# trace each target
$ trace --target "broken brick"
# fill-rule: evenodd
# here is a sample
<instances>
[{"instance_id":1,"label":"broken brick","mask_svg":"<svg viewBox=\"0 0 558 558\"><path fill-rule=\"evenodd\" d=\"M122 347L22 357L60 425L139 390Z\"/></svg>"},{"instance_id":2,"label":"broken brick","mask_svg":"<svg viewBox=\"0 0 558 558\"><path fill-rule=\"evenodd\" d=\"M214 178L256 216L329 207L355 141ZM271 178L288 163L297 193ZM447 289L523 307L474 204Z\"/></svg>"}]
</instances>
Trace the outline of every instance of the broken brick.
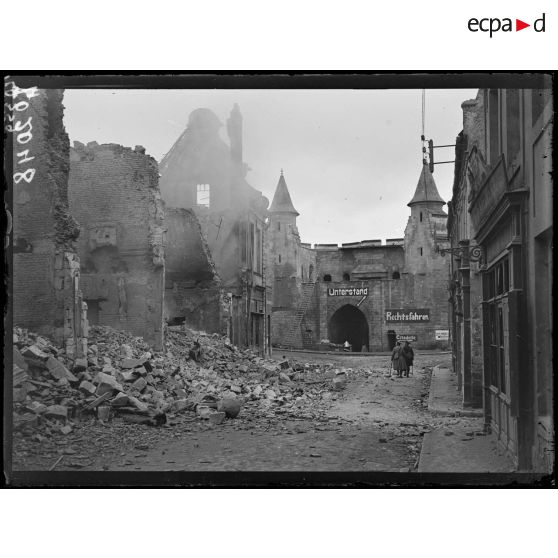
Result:
<instances>
[{"instance_id":1,"label":"broken brick","mask_svg":"<svg viewBox=\"0 0 558 558\"><path fill-rule=\"evenodd\" d=\"M88 381L85 380L81 382L79 386L79 390L87 395L91 395L95 394L96 388L94 384Z\"/></svg>"},{"instance_id":2,"label":"broken brick","mask_svg":"<svg viewBox=\"0 0 558 558\"><path fill-rule=\"evenodd\" d=\"M42 351L39 347L35 345L30 346L25 348L21 353L23 357L26 357L32 360L45 361L49 358L49 354Z\"/></svg>"},{"instance_id":3,"label":"broken brick","mask_svg":"<svg viewBox=\"0 0 558 558\"><path fill-rule=\"evenodd\" d=\"M77 358L74 363L73 370L73 372L79 373L80 372L87 370L88 365L87 360L88 359L82 358Z\"/></svg>"},{"instance_id":4,"label":"broken brick","mask_svg":"<svg viewBox=\"0 0 558 558\"><path fill-rule=\"evenodd\" d=\"M68 413L68 407L61 405L51 405L46 409L45 414L48 418L49 417L60 420L62 419L66 421Z\"/></svg>"},{"instance_id":5,"label":"broken brick","mask_svg":"<svg viewBox=\"0 0 558 558\"><path fill-rule=\"evenodd\" d=\"M65 378L70 382L75 383L79 381L77 377L75 376L57 359L51 356L46 360L46 365L48 369L50 374L55 378L59 380Z\"/></svg>"},{"instance_id":6,"label":"broken brick","mask_svg":"<svg viewBox=\"0 0 558 558\"><path fill-rule=\"evenodd\" d=\"M122 360L120 367L124 369L132 369L137 368L141 366L146 362L146 358L139 359L127 358Z\"/></svg>"},{"instance_id":7,"label":"broken brick","mask_svg":"<svg viewBox=\"0 0 558 558\"><path fill-rule=\"evenodd\" d=\"M116 406L125 406L129 404L129 398L126 394L122 393L118 393L111 401L111 405Z\"/></svg>"},{"instance_id":8,"label":"broken brick","mask_svg":"<svg viewBox=\"0 0 558 558\"><path fill-rule=\"evenodd\" d=\"M140 391L144 390L146 388L147 384L146 380L144 378L140 377L132 384L132 387Z\"/></svg>"}]
</instances>

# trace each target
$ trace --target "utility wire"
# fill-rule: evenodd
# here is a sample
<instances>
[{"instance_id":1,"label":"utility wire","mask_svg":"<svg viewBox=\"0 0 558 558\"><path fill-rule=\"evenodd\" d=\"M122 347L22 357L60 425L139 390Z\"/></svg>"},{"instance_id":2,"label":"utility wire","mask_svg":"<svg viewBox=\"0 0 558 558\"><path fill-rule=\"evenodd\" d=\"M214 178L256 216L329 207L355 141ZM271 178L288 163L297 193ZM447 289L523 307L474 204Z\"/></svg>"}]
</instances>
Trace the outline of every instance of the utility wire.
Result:
<instances>
[{"instance_id":1,"label":"utility wire","mask_svg":"<svg viewBox=\"0 0 558 558\"><path fill-rule=\"evenodd\" d=\"M422 92L422 134L424 137L425 133L425 89L423 89Z\"/></svg>"}]
</instances>

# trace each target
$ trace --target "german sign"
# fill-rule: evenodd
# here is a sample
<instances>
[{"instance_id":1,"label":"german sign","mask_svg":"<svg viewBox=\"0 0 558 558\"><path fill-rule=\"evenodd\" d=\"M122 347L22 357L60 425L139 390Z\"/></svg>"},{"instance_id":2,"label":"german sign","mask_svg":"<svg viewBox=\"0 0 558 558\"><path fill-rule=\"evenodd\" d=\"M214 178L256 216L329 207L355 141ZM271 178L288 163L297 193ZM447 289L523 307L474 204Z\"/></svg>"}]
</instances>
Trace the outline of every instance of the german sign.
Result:
<instances>
[{"instance_id":1,"label":"german sign","mask_svg":"<svg viewBox=\"0 0 558 558\"><path fill-rule=\"evenodd\" d=\"M438 341L445 341L449 340L449 330L435 330L435 339Z\"/></svg>"},{"instance_id":2,"label":"german sign","mask_svg":"<svg viewBox=\"0 0 558 558\"><path fill-rule=\"evenodd\" d=\"M328 288L328 296L359 296L364 297L368 296L368 287L364 287L358 288L354 287L352 288Z\"/></svg>"},{"instance_id":3,"label":"german sign","mask_svg":"<svg viewBox=\"0 0 558 558\"><path fill-rule=\"evenodd\" d=\"M387 309L385 312L385 318L386 322L430 322L430 309Z\"/></svg>"},{"instance_id":4,"label":"german sign","mask_svg":"<svg viewBox=\"0 0 558 558\"><path fill-rule=\"evenodd\" d=\"M396 336L396 340L399 341L403 341L416 342L417 340L417 335L411 334L397 334Z\"/></svg>"}]
</instances>

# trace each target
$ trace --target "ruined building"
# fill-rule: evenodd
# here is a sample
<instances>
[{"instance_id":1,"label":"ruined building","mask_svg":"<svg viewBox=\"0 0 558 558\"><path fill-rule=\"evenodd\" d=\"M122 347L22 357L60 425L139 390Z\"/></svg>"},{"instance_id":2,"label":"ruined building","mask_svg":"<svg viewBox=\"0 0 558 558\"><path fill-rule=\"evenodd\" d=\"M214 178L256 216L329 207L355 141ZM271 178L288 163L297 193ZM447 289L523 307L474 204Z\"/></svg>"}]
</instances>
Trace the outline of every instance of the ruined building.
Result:
<instances>
[{"instance_id":1,"label":"ruined building","mask_svg":"<svg viewBox=\"0 0 558 558\"><path fill-rule=\"evenodd\" d=\"M452 283L454 346L457 372L462 378L464 403L482 404L486 423L497 435L501 445L507 449L520 470L552 471L554 451L552 339L552 179L551 174L552 98L550 84L546 89L481 89L475 99L463 103L464 127L456 145L456 172L449 218L449 228L453 251Z\"/></svg>"},{"instance_id":2,"label":"ruined building","mask_svg":"<svg viewBox=\"0 0 558 558\"><path fill-rule=\"evenodd\" d=\"M164 218L158 185L158 169L156 161L147 155L141 146L132 149L113 144L98 145L95 141L85 145L75 141L70 153L70 173L69 188L70 210L80 225L81 231L78 241L78 251L82 264L82 291L88 307L88 319L91 324L106 325L141 336L157 350L162 350L163 343L164 251L163 246Z\"/></svg>"},{"instance_id":3,"label":"ruined building","mask_svg":"<svg viewBox=\"0 0 558 558\"><path fill-rule=\"evenodd\" d=\"M448 343L448 302L447 289L448 261L438 251L447 245L446 216L442 208L445 203L440 197L432 175L424 164L415 192L409 204L411 211L403 239L373 240L336 245L324 244L309 245L301 242L296 223L298 213L294 207L282 172L270 209L269 234L274 272L272 336L273 344L286 347L327 349L349 341L353 351L383 351L392 349L397 339L412 341L416 348L446 347Z\"/></svg>"},{"instance_id":4,"label":"ruined building","mask_svg":"<svg viewBox=\"0 0 558 558\"><path fill-rule=\"evenodd\" d=\"M224 299L224 292L207 244L204 239L200 224L193 210L167 207L165 211L165 291L164 316L169 325L178 325L185 323L196 329L214 333L228 334L227 327L229 320L228 310L231 302Z\"/></svg>"},{"instance_id":5,"label":"ruined building","mask_svg":"<svg viewBox=\"0 0 558 558\"><path fill-rule=\"evenodd\" d=\"M13 151L13 258L12 277L13 323L51 338L65 349L70 359L87 355L87 328L86 307L82 300L80 281L80 265L75 246L79 233L79 228L68 208L69 140L63 124L62 90L44 90L33 88L23 91L8 83L9 104L14 106L12 126L8 127L13 136L13 143L6 148Z\"/></svg>"},{"instance_id":6,"label":"ruined building","mask_svg":"<svg viewBox=\"0 0 558 558\"><path fill-rule=\"evenodd\" d=\"M267 216L268 200L246 181L248 166L243 162L242 143L242 117L236 104L227 121L228 146L221 138L219 132L222 124L210 109L201 108L191 112L187 127L160 163L162 196L167 208L191 210L199 222L203 233L203 246L207 248L215 269L209 261L187 272L191 295L196 287L213 289L213 295L207 298L200 296L195 304L198 315L196 326L209 331L227 332L233 343L242 346L250 346L265 354L270 348L271 285L266 281L265 220ZM180 305L168 304L168 321L181 320L190 321L191 314L180 309ZM175 211L173 221L178 227L190 225L179 223L192 220L192 213ZM200 256L200 249L185 241L182 249L188 258ZM220 282L221 294L217 297L217 281ZM169 231L179 243L179 236ZM176 274L172 276L175 283L180 274ZM176 288L168 284L167 290ZM217 315L221 323L216 325Z\"/></svg>"}]
</instances>

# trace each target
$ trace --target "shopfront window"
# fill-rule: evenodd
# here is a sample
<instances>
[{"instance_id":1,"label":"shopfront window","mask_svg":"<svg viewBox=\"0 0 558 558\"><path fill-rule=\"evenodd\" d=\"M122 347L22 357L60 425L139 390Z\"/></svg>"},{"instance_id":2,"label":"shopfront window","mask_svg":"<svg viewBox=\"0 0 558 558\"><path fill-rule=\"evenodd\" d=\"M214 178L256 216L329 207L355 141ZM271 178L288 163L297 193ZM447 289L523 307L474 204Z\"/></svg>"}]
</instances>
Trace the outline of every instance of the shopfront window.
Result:
<instances>
[{"instance_id":1,"label":"shopfront window","mask_svg":"<svg viewBox=\"0 0 558 558\"><path fill-rule=\"evenodd\" d=\"M486 325L488 329L488 359L490 384L501 393L507 393L505 356L506 346L506 334L505 330L506 324L504 313L507 307L504 302L510 287L509 272L509 257L506 256L489 269L485 275L483 288L484 300L488 307L487 317L489 321Z\"/></svg>"}]
</instances>

